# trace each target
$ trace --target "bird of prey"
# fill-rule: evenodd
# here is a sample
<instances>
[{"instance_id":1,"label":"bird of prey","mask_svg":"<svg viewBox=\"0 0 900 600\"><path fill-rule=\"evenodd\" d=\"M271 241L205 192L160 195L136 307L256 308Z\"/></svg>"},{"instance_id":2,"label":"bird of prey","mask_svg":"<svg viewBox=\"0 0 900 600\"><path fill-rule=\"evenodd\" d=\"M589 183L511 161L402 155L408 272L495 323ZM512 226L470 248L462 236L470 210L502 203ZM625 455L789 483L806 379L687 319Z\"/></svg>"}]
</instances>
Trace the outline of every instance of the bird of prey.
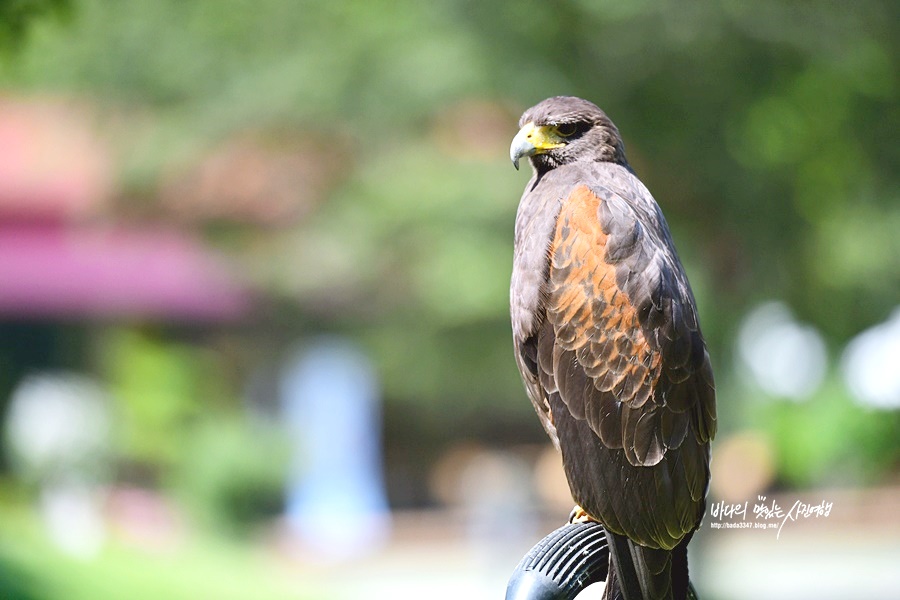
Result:
<instances>
[{"instance_id":1,"label":"bird of prey","mask_svg":"<svg viewBox=\"0 0 900 600\"><path fill-rule=\"evenodd\" d=\"M688 587L687 544L703 517L709 478L710 442L716 431L715 389L708 353L701 334L694 297L660 208L627 162L619 132L606 114L591 102L575 97L551 97L524 112L509 152L514 165L527 156L534 171L518 206L511 291L511 314L516 363L544 429L561 452L564 469L576 506L572 518L599 521L606 529L611 552L605 599L685 599Z\"/></svg>"}]
</instances>

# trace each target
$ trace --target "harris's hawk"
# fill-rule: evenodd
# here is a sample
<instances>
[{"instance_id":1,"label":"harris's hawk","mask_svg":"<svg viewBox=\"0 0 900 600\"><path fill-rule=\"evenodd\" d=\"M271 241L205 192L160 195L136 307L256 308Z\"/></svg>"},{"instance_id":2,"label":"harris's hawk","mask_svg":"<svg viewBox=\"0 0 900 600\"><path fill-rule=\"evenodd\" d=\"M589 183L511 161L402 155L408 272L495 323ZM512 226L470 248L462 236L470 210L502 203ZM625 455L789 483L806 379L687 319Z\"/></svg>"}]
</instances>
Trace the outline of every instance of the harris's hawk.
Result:
<instances>
[{"instance_id":1,"label":"harris's hawk","mask_svg":"<svg viewBox=\"0 0 900 600\"><path fill-rule=\"evenodd\" d=\"M553 97L524 112L510 150L514 164L528 156L534 171L518 206L511 292L511 313L516 362L542 424L560 453L578 516L603 523L609 539L611 565L604 597L629 600L685 598L688 587L686 546L704 514L709 477L710 442L716 431L715 389L709 358L700 330L695 301L660 208L628 164L618 130L602 110L589 101L574 97Z\"/></svg>"}]
</instances>

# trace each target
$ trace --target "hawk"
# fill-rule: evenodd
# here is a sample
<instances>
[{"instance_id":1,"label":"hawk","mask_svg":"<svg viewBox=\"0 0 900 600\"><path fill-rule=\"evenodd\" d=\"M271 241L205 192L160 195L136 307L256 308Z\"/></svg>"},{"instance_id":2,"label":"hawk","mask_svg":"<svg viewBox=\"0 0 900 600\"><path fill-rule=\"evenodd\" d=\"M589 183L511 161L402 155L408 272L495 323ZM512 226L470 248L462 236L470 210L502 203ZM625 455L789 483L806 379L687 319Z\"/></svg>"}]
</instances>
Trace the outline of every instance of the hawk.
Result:
<instances>
[{"instance_id":1,"label":"hawk","mask_svg":"<svg viewBox=\"0 0 900 600\"><path fill-rule=\"evenodd\" d=\"M572 518L598 521L606 528L610 551L610 570L604 597L629 600L685 598L688 590L687 545L703 516L709 479L710 442L716 431L715 387L708 353L701 333L694 297L661 210L628 163L618 129L595 104L576 97L551 97L524 112L509 153L515 166L527 156L534 171L518 206L511 291L511 313L515 358L529 396L548 435L561 452L564 469L576 507Z\"/></svg>"}]
</instances>

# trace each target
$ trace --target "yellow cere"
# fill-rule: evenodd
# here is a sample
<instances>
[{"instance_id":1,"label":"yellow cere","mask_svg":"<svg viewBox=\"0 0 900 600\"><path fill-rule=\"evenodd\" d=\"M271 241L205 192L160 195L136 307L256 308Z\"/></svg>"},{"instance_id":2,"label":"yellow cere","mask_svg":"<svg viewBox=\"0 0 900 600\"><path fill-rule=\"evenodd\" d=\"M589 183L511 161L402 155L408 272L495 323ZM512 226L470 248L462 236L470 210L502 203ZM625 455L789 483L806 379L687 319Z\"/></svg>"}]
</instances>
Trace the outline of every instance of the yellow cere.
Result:
<instances>
[{"instance_id":1,"label":"yellow cere","mask_svg":"<svg viewBox=\"0 0 900 600\"><path fill-rule=\"evenodd\" d=\"M520 132L535 148L538 151L545 151L561 147L565 145L565 141L556 131L554 126L536 126L530 122L523 126Z\"/></svg>"}]
</instances>

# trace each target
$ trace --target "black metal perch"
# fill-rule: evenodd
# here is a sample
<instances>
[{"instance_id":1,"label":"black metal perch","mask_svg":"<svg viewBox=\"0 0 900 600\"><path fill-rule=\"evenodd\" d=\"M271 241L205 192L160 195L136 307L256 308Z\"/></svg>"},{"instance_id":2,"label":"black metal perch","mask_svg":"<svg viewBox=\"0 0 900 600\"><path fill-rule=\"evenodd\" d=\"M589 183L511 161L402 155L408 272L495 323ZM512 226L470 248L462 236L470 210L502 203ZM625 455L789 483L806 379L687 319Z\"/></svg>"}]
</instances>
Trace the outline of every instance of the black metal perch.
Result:
<instances>
[{"instance_id":1,"label":"black metal perch","mask_svg":"<svg viewBox=\"0 0 900 600\"><path fill-rule=\"evenodd\" d=\"M609 552L605 529L601 524L594 522L579 522L565 524L545 537L532 547L519 563L509 579L505 599L510 600L573 600L583 589L592 584L606 581L609 567ZM697 593L689 583L688 600L697 600Z\"/></svg>"},{"instance_id":2,"label":"black metal perch","mask_svg":"<svg viewBox=\"0 0 900 600\"><path fill-rule=\"evenodd\" d=\"M567 523L542 539L522 559L511 576L507 587L506 600L572 600L588 585L606 580L609 561L609 552L604 528L598 522Z\"/></svg>"}]
</instances>

